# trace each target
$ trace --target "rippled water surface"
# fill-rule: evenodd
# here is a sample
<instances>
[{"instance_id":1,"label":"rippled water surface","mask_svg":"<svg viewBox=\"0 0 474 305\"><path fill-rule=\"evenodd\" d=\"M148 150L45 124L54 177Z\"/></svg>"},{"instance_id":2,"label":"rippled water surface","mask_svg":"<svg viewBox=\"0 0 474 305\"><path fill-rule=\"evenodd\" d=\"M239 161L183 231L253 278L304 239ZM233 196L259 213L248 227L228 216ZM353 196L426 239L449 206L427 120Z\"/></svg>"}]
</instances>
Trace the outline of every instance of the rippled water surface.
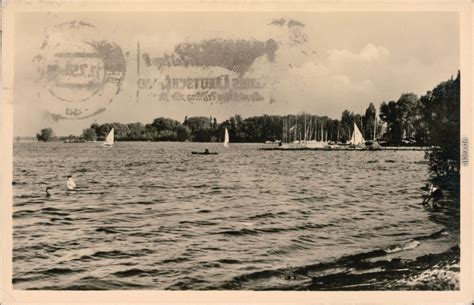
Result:
<instances>
[{"instance_id":1,"label":"rippled water surface","mask_svg":"<svg viewBox=\"0 0 474 305\"><path fill-rule=\"evenodd\" d=\"M263 145L235 144L226 149L220 144L182 143L117 143L111 150L96 143L74 144L52 143L17 143L14 147L14 280L15 289L269 289L291 285L273 274L277 270L333 261L341 257L381 249L400 249L397 255L413 256L443 251L459 241L457 225L446 225L446 212L428 210L421 205L422 188L429 177L422 151L359 151L257 151ZM73 175L80 190L66 192L66 177ZM192 155L191 151L207 148L220 154L206 156ZM422 238L441 231L443 236L432 240ZM44 197L46 185L53 188L52 197Z\"/></svg>"}]
</instances>

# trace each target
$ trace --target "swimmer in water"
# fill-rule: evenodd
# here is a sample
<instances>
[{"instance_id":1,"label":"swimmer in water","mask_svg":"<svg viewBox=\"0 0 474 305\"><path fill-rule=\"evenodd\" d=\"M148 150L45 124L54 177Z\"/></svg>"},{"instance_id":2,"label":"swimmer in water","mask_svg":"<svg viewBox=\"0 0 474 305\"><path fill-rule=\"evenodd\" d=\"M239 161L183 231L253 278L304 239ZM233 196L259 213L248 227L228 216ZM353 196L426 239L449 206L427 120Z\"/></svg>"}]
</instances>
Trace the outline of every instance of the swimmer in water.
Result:
<instances>
[{"instance_id":1,"label":"swimmer in water","mask_svg":"<svg viewBox=\"0 0 474 305\"><path fill-rule=\"evenodd\" d=\"M48 197L52 196L51 195L50 191L51 189L51 187L47 187L45 191L46 192L45 196Z\"/></svg>"},{"instance_id":2,"label":"swimmer in water","mask_svg":"<svg viewBox=\"0 0 474 305\"><path fill-rule=\"evenodd\" d=\"M68 176L67 182L67 186L68 190L73 190L77 187L76 186L74 179L73 180L72 176Z\"/></svg>"}]
</instances>

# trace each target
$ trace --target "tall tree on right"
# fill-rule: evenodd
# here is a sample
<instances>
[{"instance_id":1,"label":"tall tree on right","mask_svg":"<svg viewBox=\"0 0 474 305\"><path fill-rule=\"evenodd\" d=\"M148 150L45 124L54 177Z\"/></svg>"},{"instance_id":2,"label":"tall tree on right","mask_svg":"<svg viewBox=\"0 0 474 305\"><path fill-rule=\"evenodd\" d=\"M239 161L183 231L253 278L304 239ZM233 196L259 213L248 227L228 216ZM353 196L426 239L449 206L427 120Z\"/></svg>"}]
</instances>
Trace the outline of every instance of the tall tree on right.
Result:
<instances>
[{"instance_id":1,"label":"tall tree on right","mask_svg":"<svg viewBox=\"0 0 474 305\"><path fill-rule=\"evenodd\" d=\"M425 95L420 98L421 106L422 116L427 128L428 134L428 143L432 145L433 149L427 153L431 172L437 176L443 176L458 175L460 168L460 71L455 78L441 83Z\"/></svg>"}]
</instances>

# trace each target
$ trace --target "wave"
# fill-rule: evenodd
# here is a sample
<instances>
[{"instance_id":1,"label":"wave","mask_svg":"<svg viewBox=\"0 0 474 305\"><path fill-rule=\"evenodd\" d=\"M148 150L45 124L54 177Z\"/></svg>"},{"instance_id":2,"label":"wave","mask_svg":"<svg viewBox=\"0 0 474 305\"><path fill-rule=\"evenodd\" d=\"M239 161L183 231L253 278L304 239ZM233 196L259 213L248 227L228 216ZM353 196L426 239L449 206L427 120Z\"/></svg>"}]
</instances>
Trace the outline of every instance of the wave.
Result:
<instances>
[{"instance_id":1,"label":"wave","mask_svg":"<svg viewBox=\"0 0 474 305\"><path fill-rule=\"evenodd\" d=\"M106 227L100 227L95 230L97 232L102 232L112 234L119 233L119 231L112 229L114 228Z\"/></svg>"},{"instance_id":2,"label":"wave","mask_svg":"<svg viewBox=\"0 0 474 305\"><path fill-rule=\"evenodd\" d=\"M178 258L166 259L161 261L161 263L165 264L174 263L178 263L182 262L189 261L189 258L183 257L176 257Z\"/></svg>"},{"instance_id":3,"label":"wave","mask_svg":"<svg viewBox=\"0 0 474 305\"><path fill-rule=\"evenodd\" d=\"M154 270L144 270L137 268L131 268L133 269L128 269L123 271L119 271L112 274L113 275L119 277L128 277L141 276L145 276L154 275L152 274L156 272L155 268Z\"/></svg>"},{"instance_id":4,"label":"wave","mask_svg":"<svg viewBox=\"0 0 474 305\"><path fill-rule=\"evenodd\" d=\"M82 256L77 260L103 259L104 258L113 259L117 259L128 258L145 256L149 254L153 253L153 251L148 249L139 249L130 252L126 252L118 250L102 251L97 251L90 255L86 255Z\"/></svg>"},{"instance_id":5,"label":"wave","mask_svg":"<svg viewBox=\"0 0 474 305\"><path fill-rule=\"evenodd\" d=\"M27 217L33 214L37 213L37 210L21 210L13 213L13 218L16 218Z\"/></svg>"},{"instance_id":6,"label":"wave","mask_svg":"<svg viewBox=\"0 0 474 305\"><path fill-rule=\"evenodd\" d=\"M230 259L221 259L217 261L218 263L225 264L240 264L241 262L240 260Z\"/></svg>"},{"instance_id":7,"label":"wave","mask_svg":"<svg viewBox=\"0 0 474 305\"><path fill-rule=\"evenodd\" d=\"M39 210L41 213L49 215L60 216L68 216L71 214L61 211L63 210L51 207L47 207Z\"/></svg>"},{"instance_id":8,"label":"wave","mask_svg":"<svg viewBox=\"0 0 474 305\"><path fill-rule=\"evenodd\" d=\"M122 281L116 280L109 280L111 279L103 280L92 276L88 276L72 283L58 284L53 286L49 286L30 288L33 290L113 290L136 289L148 289L152 287L144 285Z\"/></svg>"},{"instance_id":9,"label":"wave","mask_svg":"<svg viewBox=\"0 0 474 305\"><path fill-rule=\"evenodd\" d=\"M417 247L422 243L418 242L420 241L414 240L400 246L393 246L385 249L385 252L388 253L393 253L400 252L405 250L409 250L413 249Z\"/></svg>"},{"instance_id":10,"label":"wave","mask_svg":"<svg viewBox=\"0 0 474 305\"><path fill-rule=\"evenodd\" d=\"M210 234L221 234L235 236L250 235L254 235L258 234L258 231L256 230L249 229L243 228L245 229L237 230L229 230L216 232Z\"/></svg>"},{"instance_id":11,"label":"wave","mask_svg":"<svg viewBox=\"0 0 474 305\"><path fill-rule=\"evenodd\" d=\"M181 221L178 223L182 225L187 224L201 226L212 226L217 225L220 223L218 222L206 221L204 220L200 221L196 220L198 221Z\"/></svg>"},{"instance_id":12,"label":"wave","mask_svg":"<svg viewBox=\"0 0 474 305\"><path fill-rule=\"evenodd\" d=\"M292 231L298 231L302 230L303 231L309 229L319 229L334 226L334 224L323 224L307 223L302 225L293 227L273 227L254 229L246 229L248 228L229 230L221 231L210 233L213 234L220 234L236 236L249 235L255 235L265 233L276 233Z\"/></svg>"},{"instance_id":13,"label":"wave","mask_svg":"<svg viewBox=\"0 0 474 305\"><path fill-rule=\"evenodd\" d=\"M52 268L41 272L42 273L48 275L59 275L75 273L83 272L85 270L80 269L62 268Z\"/></svg>"},{"instance_id":14,"label":"wave","mask_svg":"<svg viewBox=\"0 0 474 305\"><path fill-rule=\"evenodd\" d=\"M249 219L253 219L268 218L275 218L275 214L274 214L270 212L266 212L268 213L264 213L255 215L249 217Z\"/></svg>"},{"instance_id":15,"label":"wave","mask_svg":"<svg viewBox=\"0 0 474 305\"><path fill-rule=\"evenodd\" d=\"M202 210L198 210L197 213L211 213L212 211L211 210L203 209Z\"/></svg>"}]
</instances>

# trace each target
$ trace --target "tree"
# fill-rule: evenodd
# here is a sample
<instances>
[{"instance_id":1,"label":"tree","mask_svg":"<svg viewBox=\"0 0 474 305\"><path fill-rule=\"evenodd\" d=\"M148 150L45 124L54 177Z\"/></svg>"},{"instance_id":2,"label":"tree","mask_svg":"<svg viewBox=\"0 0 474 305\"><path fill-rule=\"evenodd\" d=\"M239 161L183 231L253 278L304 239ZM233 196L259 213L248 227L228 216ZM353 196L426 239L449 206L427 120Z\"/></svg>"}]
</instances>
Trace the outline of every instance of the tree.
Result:
<instances>
[{"instance_id":1,"label":"tree","mask_svg":"<svg viewBox=\"0 0 474 305\"><path fill-rule=\"evenodd\" d=\"M187 118L185 125L191 132L191 139L194 141L206 142L211 141L212 135L213 137L214 132L212 128L212 119L208 117L200 117L191 117Z\"/></svg>"},{"instance_id":2,"label":"tree","mask_svg":"<svg viewBox=\"0 0 474 305\"><path fill-rule=\"evenodd\" d=\"M422 109L422 113L428 132L428 143L433 146L432 150L427 154L431 172L437 176L444 176L459 175L460 167L460 74L459 70L456 79L451 79L440 84L421 98Z\"/></svg>"},{"instance_id":3,"label":"tree","mask_svg":"<svg viewBox=\"0 0 474 305\"><path fill-rule=\"evenodd\" d=\"M127 138L129 140L144 140L145 138L145 128L143 124L139 122L135 123L131 123L127 124L128 129Z\"/></svg>"},{"instance_id":4,"label":"tree","mask_svg":"<svg viewBox=\"0 0 474 305\"><path fill-rule=\"evenodd\" d=\"M163 130L159 131L158 141L176 141L177 139L177 133L176 131L165 129L167 130Z\"/></svg>"},{"instance_id":5,"label":"tree","mask_svg":"<svg viewBox=\"0 0 474 305\"><path fill-rule=\"evenodd\" d=\"M129 130L128 125L116 122L110 124L113 129L114 127L115 139L120 140L126 139L129 132Z\"/></svg>"},{"instance_id":6,"label":"tree","mask_svg":"<svg viewBox=\"0 0 474 305\"><path fill-rule=\"evenodd\" d=\"M354 114L348 110L344 110L341 115L341 120L339 136L340 137L340 141L345 142L349 140L350 139L354 121Z\"/></svg>"},{"instance_id":7,"label":"tree","mask_svg":"<svg viewBox=\"0 0 474 305\"><path fill-rule=\"evenodd\" d=\"M417 122L419 111L419 99L414 93L403 93L397 101L398 102L390 101L387 105L384 101L381 105L380 110L380 119L387 124L387 130L385 137L389 142L389 143L398 145L402 144L402 140L414 139L416 131L416 126L420 127Z\"/></svg>"},{"instance_id":8,"label":"tree","mask_svg":"<svg viewBox=\"0 0 474 305\"><path fill-rule=\"evenodd\" d=\"M92 128L87 128L83 130L82 135L83 139L87 141L96 141L97 139L96 131Z\"/></svg>"},{"instance_id":9,"label":"tree","mask_svg":"<svg viewBox=\"0 0 474 305\"><path fill-rule=\"evenodd\" d=\"M145 139L152 141L157 141L158 139L159 133L156 129L152 124L146 124L145 127Z\"/></svg>"},{"instance_id":10,"label":"tree","mask_svg":"<svg viewBox=\"0 0 474 305\"><path fill-rule=\"evenodd\" d=\"M44 128L43 130L42 128L39 134L36 134L36 137L38 141L49 142L53 140L54 134L52 128Z\"/></svg>"},{"instance_id":11,"label":"tree","mask_svg":"<svg viewBox=\"0 0 474 305\"><path fill-rule=\"evenodd\" d=\"M191 134L191 131L189 127L182 125L180 125L176 127L177 139L179 141L183 141L188 140Z\"/></svg>"},{"instance_id":12,"label":"tree","mask_svg":"<svg viewBox=\"0 0 474 305\"><path fill-rule=\"evenodd\" d=\"M398 117L397 105L395 101L390 101L389 103L383 102L380 107L380 114L379 116L381 120L387 124L387 130L384 135L384 138L391 144L400 144L402 136L401 127L401 123Z\"/></svg>"},{"instance_id":13,"label":"tree","mask_svg":"<svg viewBox=\"0 0 474 305\"><path fill-rule=\"evenodd\" d=\"M211 122L210 118L206 117L190 117L185 121L185 125L189 127L192 132L205 129L210 129L211 127Z\"/></svg>"},{"instance_id":14,"label":"tree","mask_svg":"<svg viewBox=\"0 0 474 305\"><path fill-rule=\"evenodd\" d=\"M417 116L419 100L415 94L411 93L406 93L401 95L401 96L397 102L397 109L401 127L402 133L402 138L407 139L411 139L414 137L415 127L414 129L415 121Z\"/></svg>"},{"instance_id":15,"label":"tree","mask_svg":"<svg viewBox=\"0 0 474 305\"><path fill-rule=\"evenodd\" d=\"M98 131L96 128L97 139L100 140L104 140L112 128L112 125L108 123L104 123L99 126Z\"/></svg>"},{"instance_id":16,"label":"tree","mask_svg":"<svg viewBox=\"0 0 474 305\"><path fill-rule=\"evenodd\" d=\"M154 119L152 124L156 130L161 131L170 130L174 130L175 127L179 125L181 125L181 123L175 120L167 118L161 117Z\"/></svg>"},{"instance_id":17,"label":"tree","mask_svg":"<svg viewBox=\"0 0 474 305\"><path fill-rule=\"evenodd\" d=\"M374 137L374 132L376 128L375 124L376 122L376 117L375 119L376 113L376 109L372 102L371 102L365 112L364 119L364 129L363 134L364 132L364 137L366 140L373 139Z\"/></svg>"}]
</instances>

